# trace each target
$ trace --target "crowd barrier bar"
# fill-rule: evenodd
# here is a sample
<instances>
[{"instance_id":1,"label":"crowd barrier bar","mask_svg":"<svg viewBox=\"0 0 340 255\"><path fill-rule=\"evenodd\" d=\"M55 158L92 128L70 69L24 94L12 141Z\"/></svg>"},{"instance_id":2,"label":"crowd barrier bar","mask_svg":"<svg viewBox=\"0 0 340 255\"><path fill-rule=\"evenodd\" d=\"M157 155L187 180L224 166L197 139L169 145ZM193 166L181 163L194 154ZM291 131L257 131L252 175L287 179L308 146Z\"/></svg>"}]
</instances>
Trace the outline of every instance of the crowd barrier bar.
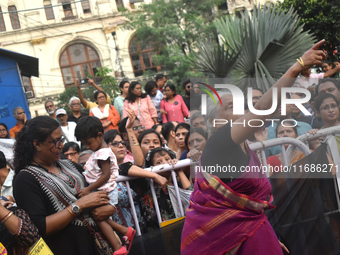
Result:
<instances>
[{"instance_id":1,"label":"crowd barrier bar","mask_svg":"<svg viewBox=\"0 0 340 255\"><path fill-rule=\"evenodd\" d=\"M282 152L284 161L284 166L290 165L290 155L287 153L291 150L293 151L296 147L300 149L305 155L309 155L311 152L308 147L304 142L310 139L330 135L340 134L340 126L319 130L316 135L305 134L296 138L285 137L268 140L262 142L258 142L250 144L249 147L254 151L260 150L260 155L262 159L262 164L267 166L267 162L265 154L265 149L274 146L281 145ZM171 174L176 194L177 199L180 207L180 213L182 217L184 214L178 187L176 179L175 169L178 169L191 166L192 165L197 165L198 162L194 162L189 159L185 159L179 161L173 166L166 164L148 168L144 169L150 171L157 173L161 173L164 172L171 171ZM132 195L131 193L129 181L139 178L137 177L118 176L117 182L124 181L128 190L128 194L136 229L137 235L141 235L141 233ZM161 220L161 216L158 203L155 192L154 186L152 180L150 180L150 187L152 194L158 222L160 226ZM284 144L290 144L286 151L284 148ZM340 204L339 200L337 204Z\"/></svg>"},{"instance_id":2,"label":"crowd barrier bar","mask_svg":"<svg viewBox=\"0 0 340 255\"><path fill-rule=\"evenodd\" d=\"M152 167L143 169L153 172L159 173L171 171L172 178L177 199L179 204L181 216L184 216L184 212L182 206L179 190L177 183L175 171L173 170L187 167L198 164L188 159L178 161L174 166L167 164ZM137 177L118 176L120 177L115 181L120 182L124 181L128 190L128 194L130 205L132 209L133 218L135 222L135 226L137 235L141 235L141 233L137 216L132 195L130 188L129 181L139 178ZM153 202L155 207L157 218L159 225L160 225L162 221L158 203L154 187L153 180L150 180L150 187L153 198Z\"/></svg>"}]
</instances>

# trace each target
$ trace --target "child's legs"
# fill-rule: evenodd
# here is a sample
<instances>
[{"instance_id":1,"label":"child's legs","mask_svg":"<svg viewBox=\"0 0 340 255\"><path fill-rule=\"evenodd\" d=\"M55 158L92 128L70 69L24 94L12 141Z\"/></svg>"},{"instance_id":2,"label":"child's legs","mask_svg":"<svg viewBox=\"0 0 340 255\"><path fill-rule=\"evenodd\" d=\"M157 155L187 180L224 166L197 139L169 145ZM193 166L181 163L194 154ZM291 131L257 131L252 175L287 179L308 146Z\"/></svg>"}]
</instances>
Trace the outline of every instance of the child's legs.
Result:
<instances>
[{"instance_id":1,"label":"child's legs","mask_svg":"<svg viewBox=\"0 0 340 255\"><path fill-rule=\"evenodd\" d=\"M121 248L121 244L117 237L112 228L108 223L106 219L105 221L97 221L96 223L100 229L101 231L112 246L115 251Z\"/></svg>"},{"instance_id":2,"label":"child's legs","mask_svg":"<svg viewBox=\"0 0 340 255\"><path fill-rule=\"evenodd\" d=\"M106 219L107 222L113 229L114 230L124 235L127 234L128 230L128 228L121 225L114 221L110 219ZM110 204L115 207L116 204L118 204L118 185L114 190L109 193L108 195L110 198Z\"/></svg>"},{"instance_id":3,"label":"child's legs","mask_svg":"<svg viewBox=\"0 0 340 255\"><path fill-rule=\"evenodd\" d=\"M110 219L107 219L106 222L110 225L113 230L122 234L122 235L126 235L128 231L128 228L122 225L121 225L114 221Z\"/></svg>"}]
</instances>

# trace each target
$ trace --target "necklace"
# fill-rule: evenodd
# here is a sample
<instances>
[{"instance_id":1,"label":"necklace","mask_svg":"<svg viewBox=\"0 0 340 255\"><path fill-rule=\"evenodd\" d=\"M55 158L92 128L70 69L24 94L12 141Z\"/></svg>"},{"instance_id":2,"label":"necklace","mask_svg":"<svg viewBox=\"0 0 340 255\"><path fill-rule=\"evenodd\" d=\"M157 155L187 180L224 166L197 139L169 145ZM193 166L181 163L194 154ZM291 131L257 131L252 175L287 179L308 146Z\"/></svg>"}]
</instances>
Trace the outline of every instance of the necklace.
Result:
<instances>
[{"instance_id":1,"label":"necklace","mask_svg":"<svg viewBox=\"0 0 340 255\"><path fill-rule=\"evenodd\" d=\"M64 174L70 177L70 180L69 180L60 174L51 172L46 168L40 164L33 160L33 161L36 165L36 166L40 167L47 172L51 174L55 175L59 177L70 184L79 192L80 190L79 184L78 183L74 177L64 169L60 166L56 165L58 168L60 173L66 173ZM69 181L73 179L74 183L71 181Z\"/></svg>"}]
</instances>

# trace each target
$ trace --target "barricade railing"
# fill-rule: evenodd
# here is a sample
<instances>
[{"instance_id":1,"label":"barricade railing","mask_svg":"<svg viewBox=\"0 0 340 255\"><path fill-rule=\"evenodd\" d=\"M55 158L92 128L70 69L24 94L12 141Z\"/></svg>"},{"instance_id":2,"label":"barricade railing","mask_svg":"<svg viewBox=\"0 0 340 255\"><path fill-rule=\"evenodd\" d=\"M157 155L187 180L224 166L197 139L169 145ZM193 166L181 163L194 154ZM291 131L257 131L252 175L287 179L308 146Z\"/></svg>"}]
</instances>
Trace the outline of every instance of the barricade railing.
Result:
<instances>
[{"instance_id":1,"label":"barricade railing","mask_svg":"<svg viewBox=\"0 0 340 255\"><path fill-rule=\"evenodd\" d=\"M310 140L324 136L331 135L340 134L340 126L326 129L320 130L314 135L309 134L305 134L297 138L283 137L250 144L249 147L254 151L259 151L260 158L262 158L262 164L267 167L268 167L265 153L265 149L274 146L281 145L281 147L283 158L283 166L290 166L290 162L291 152L289 156L288 152L295 148L299 148L305 155L309 155L311 152L309 148L305 143L308 139ZM193 165L197 165L197 162L194 162L188 159L178 161L174 166L168 164L156 166L144 169L152 172L159 173L171 171L171 175L173 182L176 196L179 205L181 217L186 213L183 210L178 186L176 177L175 170ZM128 192L128 194L137 233L137 235L141 235L139 224L130 187L130 181L139 178L137 177L133 177L119 176L116 182L125 182ZM154 184L152 180L150 180L150 189L152 194L153 200L154 205L159 225L161 224L162 220L158 203L155 191ZM289 144L288 148L286 151L284 144ZM267 177L269 177L269 173L267 172ZM338 156L339 160L340 163L340 156ZM335 149L330 149L333 151Z\"/></svg>"},{"instance_id":2,"label":"barricade railing","mask_svg":"<svg viewBox=\"0 0 340 255\"><path fill-rule=\"evenodd\" d=\"M281 137L283 138L277 138L260 142L253 143L249 145L250 149L251 149L256 152L256 151L260 150L259 155L260 153L260 157L262 160L262 164L266 167L268 167L267 161L265 153L265 149L271 147L281 145L281 150L283 158L283 165L285 166L289 166L290 164L290 157L288 157L284 146L285 144L289 144L293 145L298 148L306 155L310 154L311 153L308 147L301 141L295 138L285 137ZM266 171L267 177L269 177L269 173L270 172Z\"/></svg>"},{"instance_id":3,"label":"barricade railing","mask_svg":"<svg viewBox=\"0 0 340 255\"><path fill-rule=\"evenodd\" d=\"M167 164L152 167L143 169L153 172L159 173L171 171L171 175L174 186L175 191L177 200L179 205L181 217L183 217L184 213L182 205L178 186L176 177L175 170L197 164L189 159L179 160L174 166ZM141 233L138 220L130 187L129 181L139 178L137 177L133 177L119 176L116 182L125 182L127 188L130 205L132 210L133 218L135 222L135 226L137 235L141 235ZM159 225L160 225L162 221L158 203L155 191L153 180L150 180L150 187L153 199L153 201Z\"/></svg>"},{"instance_id":4,"label":"barricade railing","mask_svg":"<svg viewBox=\"0 0 340 255\"><path fill-rule=\"evenodd\" d=\"M284 137L286 138L279 138L256 143L250 144L250 148L255 151L257 150L261 150L262 159L264 159L263 164L267 166L265 154L265 150L266 148L278 145L282 145L283 151L284 153L284 144L292 144L301 149L307 156L310 152L308 148L303 142L293 138ZM176 178L175 170L193 165L197 165L197 162L194 162L188 159L178 161L174 166L167 164L152 167L144 169L152 172L159 173L171 171L171 174L173 182L177 200L179 205L181 217L185 215L182 205ZM129 181L139 178L137 177L118 176L117 182L125 182L128 192L129 199L132 212L135 223L135 227L137 232L137 235L141 235L137 214L135 209L131 191ZM154 184L152 180L150 180L150 189L152 194L153 200L154 205L159 225L160 225L162 221L159 207L155 191ZM287 159L285 159L285 165L289 165Z\"/></svg>"}]
</instances>

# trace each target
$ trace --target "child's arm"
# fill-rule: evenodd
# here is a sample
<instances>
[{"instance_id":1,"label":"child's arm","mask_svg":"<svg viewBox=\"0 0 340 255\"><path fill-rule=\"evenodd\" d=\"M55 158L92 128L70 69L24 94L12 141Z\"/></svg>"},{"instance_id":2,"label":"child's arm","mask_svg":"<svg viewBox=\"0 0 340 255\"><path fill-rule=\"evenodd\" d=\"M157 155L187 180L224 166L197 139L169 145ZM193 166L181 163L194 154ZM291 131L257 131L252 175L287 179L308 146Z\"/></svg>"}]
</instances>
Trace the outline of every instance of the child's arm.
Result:
<instances>
[{"instance_id":1,"label":"child's arm","mask_svg":"<svg viewBox=\"0 0 340 255\"><path fill-rule=\"evenodd\" d=\"M190 187L191 185L191 183L186 176L182 169L181 169L177 171L177 175L178 175L180 180L182 184L183 189L186 189Z\"/></svg>"},{"instance_id":2,"label":"child's arm","mask_svg":"<svg viewBox=\"0 0 340 255\"><path fill-rule=\"evenodd\" d=\"M102 170L102 174L99 179L91 184L87 187L82 189L81 190L78 194L79 198L80 197L84 196L101 187L105 184L106 184L109 179L111 174L110 164L110 160L109 158L106 160L98 160L98 165L101 169Z\"/></svg>"}]
</instances>

